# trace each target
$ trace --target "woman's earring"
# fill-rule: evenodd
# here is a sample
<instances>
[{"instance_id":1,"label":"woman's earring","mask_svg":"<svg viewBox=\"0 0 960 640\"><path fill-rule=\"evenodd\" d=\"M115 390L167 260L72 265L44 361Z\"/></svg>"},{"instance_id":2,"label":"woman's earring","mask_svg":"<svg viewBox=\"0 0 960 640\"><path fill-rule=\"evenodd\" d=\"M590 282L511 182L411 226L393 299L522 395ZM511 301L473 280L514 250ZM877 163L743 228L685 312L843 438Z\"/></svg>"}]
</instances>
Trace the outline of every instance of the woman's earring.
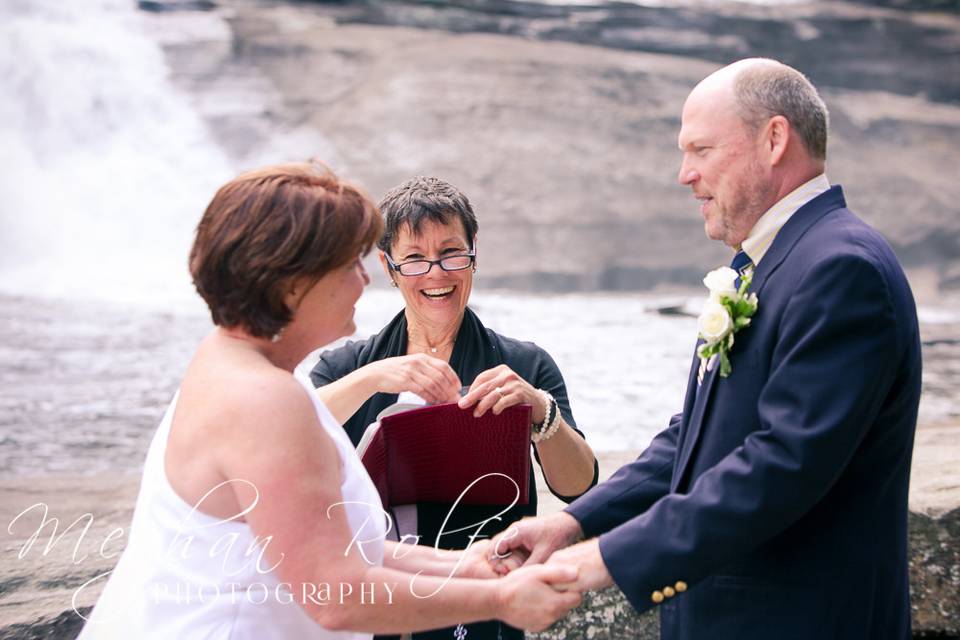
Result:
<instances>
[{"instance_id":1,"label":"woman's earring","mask_svg":"<svg viewBox=\"0 0 960 640\"><path fill-rule=\"evenodd\" d=\"M391 285L395 288L399 287L398 286L397 282L395 279L391 278Z\"/></svg>"},{"instance_id":2,"label":"woman's earring","mask_svg":"<svg viewBox=\"0 0 960 640\"><path fill-rule=\"evenodd\" d=\"M270 339L271 343L275 343L279 342L282 337L283 332L285 327L281 327L276 333L272 335Z\"/></svg>"}]
</instances>

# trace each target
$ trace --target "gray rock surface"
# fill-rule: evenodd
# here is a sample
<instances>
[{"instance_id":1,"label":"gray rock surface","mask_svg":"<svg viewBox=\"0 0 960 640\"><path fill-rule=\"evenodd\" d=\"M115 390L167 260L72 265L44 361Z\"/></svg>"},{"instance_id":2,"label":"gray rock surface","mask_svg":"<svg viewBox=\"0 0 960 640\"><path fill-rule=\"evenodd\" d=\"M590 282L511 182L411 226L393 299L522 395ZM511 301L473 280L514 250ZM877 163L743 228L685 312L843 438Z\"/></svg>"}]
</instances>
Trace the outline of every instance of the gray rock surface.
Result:
<instances>
[{"instance_id":1,"label":"gray rock surface","mask_svg":"<svg viewBox=\"0 0 960 640\"><path fill-rule=\"evenodd\" d=\"M915 630L922 632L941 632L960 636L960 508L938 517L932 517L911 512L909 521L911 548L910 568L911 578L911 595L914 625Z\"/></svg>"},{"instance_id":2,"label":"gray rock surface","mask_svg":"<svg viewBox=\"0 0 960 640\"><path fill-rule=\"evenodd\" d=\"M726 249L705 239L694 200L675 181L680 157L675 145L682 102L694 83L726 61L751 55L775 55L807 72L821 88L833 116L828 177L844 185L851 207L889 237L914 280L927 282L931 290L960 286L960 181L943 179L960 158L960 16L955 12L910 11L833 2L766 6L726 4L642 7L621 3L573 8L511 1L278 3L229 0L205 15L229 26L206 37L171 37L166 48L174 80L191 95L220 142L242 166L315 154L364 184L375 196L414 174L435 174L455 182L473 199L479 214L486 285L539 290L639 290L672 285L696 285L705 269L726 261ZM196 20L192 14L151 16L158 30L177 31L178 20Z\"/></svg>"}]
</instances>

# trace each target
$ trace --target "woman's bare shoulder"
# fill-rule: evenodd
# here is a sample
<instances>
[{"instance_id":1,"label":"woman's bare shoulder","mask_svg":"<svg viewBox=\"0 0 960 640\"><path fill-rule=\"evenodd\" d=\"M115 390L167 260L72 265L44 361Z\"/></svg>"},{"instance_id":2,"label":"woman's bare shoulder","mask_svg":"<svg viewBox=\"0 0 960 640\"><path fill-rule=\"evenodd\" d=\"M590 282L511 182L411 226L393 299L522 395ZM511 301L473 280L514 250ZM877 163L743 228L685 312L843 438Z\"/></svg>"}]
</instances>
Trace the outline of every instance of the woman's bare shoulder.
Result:
<instances>
[{"instance_id":1,"label":"woman's bare shoulder","mask_svg":"<svg viewBox=\"0 0 960 640\"><path fill-rule=\"evenodd\" d=\"M177 411L191 417L190 422L203 423L216 432L228 431L236 435L251 429L259 432L266 423L275 426L305 424L313 425L317 422L316 411L306 388L289 372L275 366L265 359L247 354L208 352L198 354L184 378L181 388L181 405L185 411Z\"/></svg>"}]
</instances>

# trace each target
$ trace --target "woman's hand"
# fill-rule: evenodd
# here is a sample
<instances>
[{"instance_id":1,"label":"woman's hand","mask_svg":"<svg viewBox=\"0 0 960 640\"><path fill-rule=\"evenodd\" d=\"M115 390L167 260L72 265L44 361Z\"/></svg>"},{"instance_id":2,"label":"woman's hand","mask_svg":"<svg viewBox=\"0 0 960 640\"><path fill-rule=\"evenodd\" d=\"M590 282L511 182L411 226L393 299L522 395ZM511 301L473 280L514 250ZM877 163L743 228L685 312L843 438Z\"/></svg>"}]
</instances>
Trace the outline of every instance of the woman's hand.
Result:
<instances>
[{"instance_id":1,"label":"woman's hand","mask_svg":"<svg viewBox=\"0 0 960 640\"><path fill-rule=\"evenodd\" d=\"M536 565L517 569L500 580L498 586L498 618L513 626L535 632L544 630L581 603L581 593L577 591L559 591L551 585L570 584L576 581L578 572L575 567L559 565Z\"/></svg>"},{"instance_id":2,"label":"woman's hand","mask_svg":"<svg viewBox=\"0 0 960 640\"><path fill-rule=\"evenodd\" d=\"M519 404L530 404L532 408L532 421L537 424L544 420L546 408L543 396L533 387L506 365L500 365L482 372L478 375L465 396L459 400L459 406L464 409L476 405L473 416L479 417L492 409L494 415L498 415L507 408Z\"/></svg>"},{"instance_id":3,"label":"woman's hand","mask_svg":"<svg viewBox=\"0 0 960 640\"><path fill-rule=\"evenodd\" d=\"M413 392L431 404L454 402L459 401L459 393L462 385L458 377L446 361L423 354L410 355L388 358L371 363L362 368L373 380L376 391L384 393L399 393L405 391Z\"/></svg>"},{"instance_id":4,"label":"woman's hand","mask_svg":"<svg viewBox=\"0 0 960 640\"><path fill-rule=\"evenodd\" d=\"M463 550L455 577L483 579L497 578L501 575L494 568L492 561L493 548L490 540L483 540L472 543L467 549Z\"/></svg>"}]
</instances>

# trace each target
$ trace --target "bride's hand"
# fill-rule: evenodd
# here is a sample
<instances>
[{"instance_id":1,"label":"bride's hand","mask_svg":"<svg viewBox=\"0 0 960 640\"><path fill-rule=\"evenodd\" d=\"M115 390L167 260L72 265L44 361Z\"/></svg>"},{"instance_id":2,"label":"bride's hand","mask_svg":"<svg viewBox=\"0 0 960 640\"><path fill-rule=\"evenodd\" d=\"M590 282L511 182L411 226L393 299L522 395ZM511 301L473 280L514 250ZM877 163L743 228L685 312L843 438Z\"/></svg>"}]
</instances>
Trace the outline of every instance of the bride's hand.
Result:
<instances>
[{"instance_id":1,"label":"bride's hand","mask_svg":"<svg viewBox=\"0 0 960 640\"><path fill-rule=\"evenodd\" d=\"M487 579L496 578L500 575L495 569L491 561L493 548L490 540L482 540L473 543L462 552L457 572L457 577Z\"/></svg>"},{"instance_id":2,"label":"bride's hand","mask_svg":"<svg viewBox=\"0 0 960 640\"><path fill-rule=\"evenodd\" d=\"M500 580L498 586L498 618L513 626L535 632L544 630L581 603L581 593L577 591L559 591L553 585L576 583L578 572L575 567L559 565L536 565L517 569Z\"/></svg>"}]
</instances>

